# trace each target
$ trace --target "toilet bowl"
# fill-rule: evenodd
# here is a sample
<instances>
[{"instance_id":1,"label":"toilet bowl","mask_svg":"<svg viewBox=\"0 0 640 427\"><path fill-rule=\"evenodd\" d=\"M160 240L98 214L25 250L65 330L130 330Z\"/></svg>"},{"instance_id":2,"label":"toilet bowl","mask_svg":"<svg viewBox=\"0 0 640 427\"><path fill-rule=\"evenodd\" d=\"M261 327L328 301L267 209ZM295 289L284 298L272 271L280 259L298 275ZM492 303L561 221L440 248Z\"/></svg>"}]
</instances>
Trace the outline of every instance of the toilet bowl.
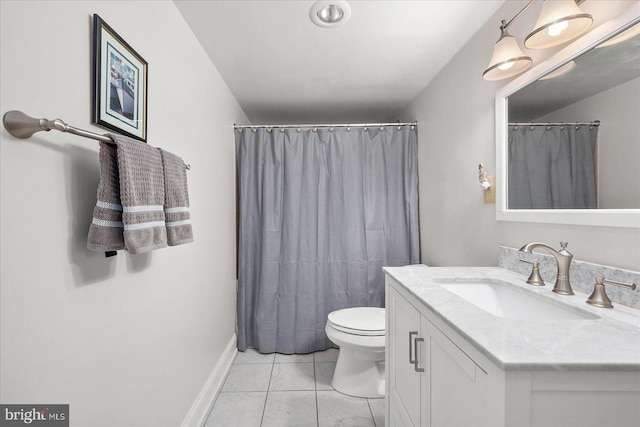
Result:
<instances>
[{"instance_id":1,"label":"toilet bowl","mask_svg":"<svg viewBox=\"0 0 640 427\"><path fill-rule=\"evenodd\" d=\"M359 397L375 398L384 397L385 391L385 308L355 307L334 311L329 314L325 329L328 338L339 347L339 353L333 378L332 385L335 390L348 395Z\"/></svg>"}]
</instances>

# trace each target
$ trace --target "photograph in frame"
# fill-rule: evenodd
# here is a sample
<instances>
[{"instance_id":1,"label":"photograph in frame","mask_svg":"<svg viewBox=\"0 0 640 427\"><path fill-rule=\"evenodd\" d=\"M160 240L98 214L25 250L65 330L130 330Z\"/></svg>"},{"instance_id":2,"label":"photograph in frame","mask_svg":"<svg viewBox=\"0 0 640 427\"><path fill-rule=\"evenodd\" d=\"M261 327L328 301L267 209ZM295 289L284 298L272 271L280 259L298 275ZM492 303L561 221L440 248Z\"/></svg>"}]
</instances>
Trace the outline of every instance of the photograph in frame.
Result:
<instances>
[{"instance_id":1,"label":"photograph in frame","mask_svg":"<svg viewBox=\"0 0 640 427\"><path fill-rule=\"evenodd\" d=\"M98 125L130 137L146 142L147 136L147 81L148 65L146 61L103 20L98 15L94 13L94 43L93 58L94 74L93 79L94 85L93 122Z\"/></svg>"}]
</instances>

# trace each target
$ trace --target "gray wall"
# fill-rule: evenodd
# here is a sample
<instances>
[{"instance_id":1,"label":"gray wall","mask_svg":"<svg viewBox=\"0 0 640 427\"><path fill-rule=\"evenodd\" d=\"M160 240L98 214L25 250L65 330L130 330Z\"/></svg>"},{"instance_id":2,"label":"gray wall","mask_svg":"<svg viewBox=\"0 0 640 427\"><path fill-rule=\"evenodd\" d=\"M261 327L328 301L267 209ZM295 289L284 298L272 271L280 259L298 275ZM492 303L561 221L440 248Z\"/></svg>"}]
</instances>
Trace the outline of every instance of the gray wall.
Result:
<instances>
[{"instance_id":1,"label":"gray wall","mask_svg":"<svg viewBox=\"0 0 640 427\"><path fill-rule=\"evenodd\" d=\"M509 81L487 82L481 76L488 63L495 43L499 36L499 24L502 19L510 19L525 5L527 1L508 1L442 70L438 75L399 116L405 121L416 119L419 123L420 216L422 261L426 264L436 266L489 266L497 264L497 245L517 247L531 241L542 241L557 247L559 240L568 241L570 251L579 259L624 268L640 270L640 230L633 229L510 222L497 222L495 218L495 204L483 204L483 195L477 177L478 163L484 162L488 175L495 174L495 122L494 103L496 90ZM589 0L581 5L583 10L594 14L596 26L620 13L634 2ZM536 5L510 27L510 32L521 41L533 27L541 2ZM527 51L537 63L559 50L563 46L542 51Z\"/></svg>"},{"instance_id":2,"label":"gray wall","mask_svg":"<svg viewBox=\"0 0 640 427\"><path fill-rule=\"evenodd\" d=\"M181 155L193 168L188 173L195 243L132 256L123 251L111 258L86 250L86 237L95 202L98 177L98 142L53 131L23 141L11 137L3 127L0 132L1 213L0 300L0 396L2 403L70 403L71 425L138 426L180 425L235 336L235 220L233 122L246 123L247 119L172 1L5 1L0 2L1 83L1 112L18 109L36 117L61 118L70 124L100 133L107 131L91 125L91 14L97 13L149 62L148 143Z\"/></svg>"}]
</instances>

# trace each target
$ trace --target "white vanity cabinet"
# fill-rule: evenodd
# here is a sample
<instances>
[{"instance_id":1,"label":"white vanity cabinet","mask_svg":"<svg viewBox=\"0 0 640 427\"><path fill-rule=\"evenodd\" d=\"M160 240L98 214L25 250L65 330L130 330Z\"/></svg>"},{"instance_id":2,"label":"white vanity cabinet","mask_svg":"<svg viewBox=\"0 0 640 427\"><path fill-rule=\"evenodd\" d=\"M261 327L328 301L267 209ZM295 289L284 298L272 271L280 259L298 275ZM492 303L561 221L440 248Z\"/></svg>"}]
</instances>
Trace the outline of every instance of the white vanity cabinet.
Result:
<instances>
[{"instance_id":1,"label":"white vanity cabinet","mask_svg":"<svg viewBox=\"0 0 640 427\"><path fill-rule=\"evenodd\" d=\"M387 278L386 298L387 322L387 426L463 426L467 427L485 425L486 415L488 383L487 372L481 367L439 329L416 307L415 300L391 279Z\"/></svg>"},{"instance_id":2,"label":"white vanity cabinet","mask_svg":"<svg viewBox=\"0 0 640 427\"><path fill-rule=\"evenodd\" d=\"M387 401L387 408L393 409L392 414L387 416L387 425L391 426L414 425L420 425L423 414L422 396L426 387L425 375L414 361L415 353L419 338L424 337L422 316L419 311L396 290L387 285L386 294L386 311L387 317L386 332L393 331L393 333L387 333L386 350L386 370L388 374L386 381L387 392L386 397L394 402ZM420 366L424 366L422 358L418 355Z\"/></svg>"},{"instance_id":3,"label":"white vanity cabinet","mask_svg":"<svg viewBox=\"0 0 640 427\"><path fill-rule=\"evenodd\" d=\"M431 282L434 277L445 277L450 270L410 266L387 268L386 285L387 338L386 345L386 426L475 426L560 427L640 426L640 328L595 320L562 324L550 321L549 328L563 326L571 330L550 339L553 328L547 332L544 319L534 322L506 322L474 309L466 302ZM593 342L582 337L580 330L587 329L586 338L592 335L598 327L610 333L611 342ZM508 278L511 273L487 268L486 272ZM576 342L583 351L562 353ZM548 350L535 341L537 336L547 337L540 343L551 343ZM468 271L458 268L451 274L462 274Z\"/></svg>"}]
</instances>

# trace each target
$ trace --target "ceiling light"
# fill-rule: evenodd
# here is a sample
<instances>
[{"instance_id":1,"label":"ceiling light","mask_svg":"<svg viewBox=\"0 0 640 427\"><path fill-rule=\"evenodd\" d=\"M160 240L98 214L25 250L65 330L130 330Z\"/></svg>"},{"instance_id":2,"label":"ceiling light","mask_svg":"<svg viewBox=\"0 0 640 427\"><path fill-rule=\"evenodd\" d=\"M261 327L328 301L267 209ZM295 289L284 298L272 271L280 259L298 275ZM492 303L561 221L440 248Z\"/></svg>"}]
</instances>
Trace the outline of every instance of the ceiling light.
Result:
<instances>
[{"instance_id":1,"label":"ceiling light","mask_svg":"<svg viewBox=\"0 0 640 427\"><path fill-rule=\"evenodd\" d=\"M342 8L336 5L330 4L317 11L318 18L325 23L332 24L341 20L344 16L344 12Z\"/></svg>"},{"instance_id":2,"label":"ceiling light","mask_svg":"<svg viewBox=\"0 0 640 427\"><path fill-rule=\"evenodd\" d=\"M514 76L524 71L530 67L532 63L532 58L524 54L518 45L517 40L507 32L504 19L501 26L501 36L495 46L489 65L482 75L485 80L500 80Z\"/></svg>"},{"instance_id":3,"label":"ceiling light","mask_svg":"<svg viewBox=\"0 0 640 427\"><path fill-rule=\"evenodd\" d=\"M328 28L340 26L346 23L349 19L351 15L351 9L349 4L343 0L319 0L311 6L309 13L309 17L313 23L321 27Z\"/></svg>"},{"instance_id":4,"label":"ceiling light","mask_svg":"<svg viewBox=\"0 0 640 427\"><path fill-rule=\"evenodd\" d=\"M525 38L524 44L527 49L538 49L552 47L567 42L576 38L588 30L593 21L592 16L582 12L574 0L545 0L542 5L542 9L533 31Z\"/></svg>"}]
</instances>

